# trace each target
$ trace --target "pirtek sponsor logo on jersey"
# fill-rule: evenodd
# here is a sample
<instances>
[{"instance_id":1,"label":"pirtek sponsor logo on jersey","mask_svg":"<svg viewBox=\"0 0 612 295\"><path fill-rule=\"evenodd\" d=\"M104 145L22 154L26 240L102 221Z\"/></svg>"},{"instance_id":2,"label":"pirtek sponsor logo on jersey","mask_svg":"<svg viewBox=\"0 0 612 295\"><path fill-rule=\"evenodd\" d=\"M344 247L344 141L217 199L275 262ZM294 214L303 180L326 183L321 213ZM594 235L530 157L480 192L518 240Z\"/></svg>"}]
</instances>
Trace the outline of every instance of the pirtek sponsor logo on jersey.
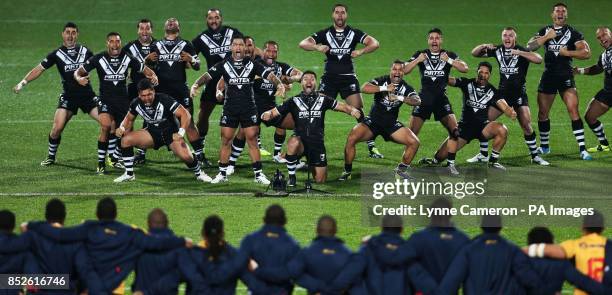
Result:
<instances>
[{"instance_id":1,"label":"pirtek sponsor logo on jersey","mask_svg":"<svg viewBox=\"0 0 612 295\"><path fill-rule=\"evenodd\" d=\"M77 64L66 64L64 67L64 71L67 72L75 71L83 64L81 63Z\"/></svg>"},{"instance_id":2,"label":"pirtek sponsor logo on jersey","mask_svg":"<svg viewBox=\"0 0 612 295\"><path fill-rule=\"evenodd\" d=\"M321 117L322 112L319 110L313 110L309 111L300 111L298 114L299 118L317 118Z\"/></svg>"},{"instance_id":3,"label":"pirtek sponsor logo on jersey","mask_svg":"<svg viewBox=\"0 0 612 295\"><path fill-rule=\"evenodd\" d=\"M350 54L351 50L350 48L348 49L339 48L329 49L330 54L337 55L341 55Z\"/></svg>"},{"instance_id":4,"label":"pirtek sponsor logo on jersey","mask_svg":"<svg viewBox=\"0 0 612 295\"><path fill-rule=\"evenodd\" d=\"M241 85L248 84L250 83L250 79L247 77L248 78L240 77L233 77L235 78L230 78L228 83L234 85Z\"/></svg>"},{"instance_id":5,"label":"pirtek sponsor logo on jersey","mask_svg":"<svg viewBox=\"0 0 612 295\"><path fill-rule=\"evenodd\" d=\"M159 61L176 61L180 60L180 54L170 53L166 54L160 54L159 57Z\"/></svg>"},{"instance_id":6,"label":"pirtek sponsor logo on jersey","mask_svg":"<svg viewBox=\"0 0 612 295\"><path fill-rule=\"evenodd\" d=\"M441 70L425 70L424 73L425 76L431 77L435 79L434 77L439 77L444 76L445 72Z\"/></svg>"},{"instance_id":7,"label":"pirtek sponsor logo on jersey","mask_svg":"<svg viewBox=\"0 0 612 295\"><path fill-rule=\"evenodd\" d=\"M212 55L223 54L228 52L231 50L230 46L222 46L220 47L214 48L210 48L210 51L209 49L210 55Z\"/></svg>"},{"instance_id":8,"label":"pirtek sponsor logo on jersey","mask_svg":"<svg viewBox=\"0 0 612 295\"><path fill-rule=\"evenodd\" d=\"M107 81L118 81L125 80L125 75L123 74L108 74L104 75L104 80Z\"/></svg>"},{"instance_id":9,"label":"pirtek sponsor logo on jersey","mask_svg":"<svg viewBox=\"0 0 612 295\"><path fill-rule=\"evenodd\" d=\"M554 39L547 41L549 42L547 46L548 51L549 51L553 52L555 56L559 56L559 51L561 47L567 46L568 41L571 39L571 31L568 29L562 36L559 40ZM561 33L557 30L557 34Z\"/></svg>"}]
</instances>

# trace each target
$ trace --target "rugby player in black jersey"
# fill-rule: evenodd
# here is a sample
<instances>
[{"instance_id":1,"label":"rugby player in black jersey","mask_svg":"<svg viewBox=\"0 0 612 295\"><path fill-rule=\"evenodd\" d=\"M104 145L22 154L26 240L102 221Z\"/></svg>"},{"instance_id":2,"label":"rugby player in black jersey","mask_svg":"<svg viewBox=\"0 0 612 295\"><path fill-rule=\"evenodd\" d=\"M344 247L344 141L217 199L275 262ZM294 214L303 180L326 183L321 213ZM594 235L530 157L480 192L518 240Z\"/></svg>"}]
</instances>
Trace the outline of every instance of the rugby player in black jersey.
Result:
<instances>
[{"instance_id":1,"label":"rugby player in black jersey","mask_svg":"<svg viewBox=\"0 0 612 295\"><path fill-rule=\"evenodd\" d=\"M202 53L207 63L207 69L209 69L229 55L231 50L230 48L232 37L243 35L240 31L232 27L223 25L223 18L221 10L216 8L211 8L207 11L206 18L207 29L194 38L192 42L197 53ZM200 98L200 110L198 115L197 126L199 132L202 139L202 146L205 148L206 137L209 130L209 118L217 103L215 89L219 80L216 79L209 82L206 86ZM211 166L203 152L202 161L205 166Z\"/></svg>"},{"instance_id":2,"label":"rugby player in black jersey","mask_svg":"<svg viewBox=\"0 0 612 295\"><path fill-rule=\"evenodd\" d=\"M610 152L610 146L605 134L603 124L597 119L607 112L612 104L612 39L611 32L609 27L599 27L596 32L596 36L604 50L600 56L597 64L584 68L574 68L574 74L589 75L596 75L604 72L604 87L595 96L588 105L585 116L585 120L598 139L599 144L596 146L587 150L589 152Z\"/></svg>"},{"instance_id":3,"label":"rugby player in black jersey","mask_svg":"<svg viewBox=\"0 0 612 295\"><path fill-rule=\"evenodd\" d=\"M104 174L106 170L105 157L107 152L109 135L114 132L115 128L123 119L128 112L129 106L131 100L128 95L127 87L128 69L141 72L148 78L157 84L157 77L153 71L128 53L122 50L120 33L115 32L111 32L107 34L106 41L107 50L92 57L74 72L74 78L80 85L84 86L89 84L89 73L95 69L97 73L100 83L99 98L98 104L99 120L101 126L100 135L98 143L98 161L97 174Z\"/></svg>"},{"instance_id":4,"label":"rugby player in black jersey","mask_svg":"<svg viewBox=\"0 0 612 295\"><path fill-rule=\"evenodd\" d=\"M221 133L221 144L219 160L219 173L211 182L216 183L229 181L226 174L231 148L231 143L238 127L244 129L247 142L249 146L249 153L252 160L256 183L269 184L269 181L263 173L259 150L257 145L258 123L258 115L253 92L253 82L256 76L272 81L277 88L276 96L284 96L285 92L284 86L280 80L271 70L267 69L260 63L244 57L245 44L243 36L233 36L231 44L232 55L211 68L194 82L191 88L191 97L196 97L199 88L213 79L223 78L225 82L225 89L223 111L220 119ZM216 89L215 85L209 85Z\"/></svg>"},{"instance_id":5,"label":"rugby player in black jersey","mask_svg":"<svg viewBox=\"0 0 612 295\"><path fill-rule=\"evenodd\" d=\"M513 27L506 27L501 34L502 44L498 45L488 44L482 44L475 47L472 51L473 57L494 57L498 63L500 75L499 87L500 95L517 112L520 125L523 130L525 142L529 150L531 157L531 163L547 166L550 164L540 156L537 151L536 135L531 125L531 116L526 89L526 77L530 62L531 63L541 64L543 60L539 53L529 51L516 43L517 33ZM480 153L467 160L469 163L488 161L488 141L480 141ZM500 110L496 108L489 108L489 120L494 121L502 114Z\"/></svg>"},{"instance_id":6,"label":"rugby player in black jersey","mask_svg":"<svg viewBox=\"0 0 612 295\"><path fill-rule=\"evenodd\" d=\"M338 94L350 105L362 110L363 106L363 101L360 93L359 82L357 78L353 64L353 59L365 54L370 53L379 48L379 42L373 37L360 30L347 25L348 11L348 7L343 4L335 4L332 9L332 15L333 25L317 32L306 38L299 43L300 48L309 51L318 51L326 55L325 66L325 71L321 79L319 91L322 93L335 99ZM384 158L375 146L374 139L368 142L368 148L370 152L370 157L375 158ZM366 46L360 49L355 49L360 42Z\"/></svg>"},{"instance_id":7,"label":"rugby player in black jersey","mask_svg":"<svg viewBox=\"0 0 612 295\"><path fill-rule=\"evenodd\" d=\"M133 147L157 149L164 145L186 164L195 174L197 181L210 182L211 178L201 171L199 162L189 149L183 140L186 130L191 123L190 114L184 107L170 96L155 91L153 84L147 79L141 79L138 85L138 97L131 102L128 113L116 130L117 136L121 138L121 150L125 167L125 173L114 180L115 183L133 181L135 177L133 168L134 162L134 154ZM142 117L147 127L139 130L130 132L138 114ZM176 124L178 119L180 126Z\"/></svg>"},{"instance_id":8,"label":"rugby player in black jersey","mask_svg":"<svg viewBox=\"0 0 612 295\"><path fill-rule=\"evenodd\" d=\"M500 96L500 92L492 85L488 82L490 78L492 67L490 63L484 61L479 64L477 70L478 75L476 79L460 78L449 77L449 85L461 88L463 95L463 105L461 119L458 125L458 132L454 132L441 147L436 154L435 158L440 162L446 159L448 164L449 173L454 176L460 175L455 166L455 156L457 151L474 139L493 139L493 149L488 161L490 167L501 170L505 170L505 167L499 163L500 154L506 142L508 133L507 127L503 124L495 121L490 121L488 115L490 108L495 106L511 119L515 120L517 116L516 111Z\"/></svg>"},{"instance_id":9,"label":"rugby player in black jersey","mask_svg":"<svg viewBox=\"0 0 612 295\"><path fill-rule=\"evenodd\" d=\"M62 33L63 42L62 46L54 50L43 59L40 64L33 68L14 88L14 93L19 93L24 87L28 83L40 77L45 70L56 65L61 78L63 91L59 96L59 102L54 117L52 128L48 137L48 156L39 164L46 166L54 164L56 159L56 154L61 141L61 134L72 116L77 114L79 108L84 113L89 114L94 120L98 121L98 110L96 107L96 96L90 85L81 86L73 79L73 75L76 70L90 58L94 54L87 48L77 43L79 32L77 25L71 22L67 22L64 26Z\"/></svg>"},{"instance_id":10,"label":"rugby player in black jersey","mask_svg":"<svg viewBox=\"0 0 612 295\"><path fill-rule=\"evenodd\" d=\"M408 74L418 66L421 77L421 89L419 93L421 100L421 104L413 109L412 115L409 123L409 127L415 135L418 135L425 121L429 119L433 113L434 119L441 122L451 136L453 132L457 129L457 122L450 103L446 93L446 89L450 72L453 67L460 72L465 73L469 70L466 63L459 59L455 53L442 48L443 38L441 29L433 28L428 33L428 49L417 51L404 66L404 74Z\"/></svg>"},{"instance_id":11,"label":"rugby player in black jersey","mask_svg":"<svg viewBox=\"0 0 612 295\"><path fill-rule=\"evenodd\" d=\"M373 139L380 135L387 141L392 141L405 146L404 152L401 161L396 168L396 173L405 178L409 178L408 169L419 147L419 140L411 130L398 121L399 109L404 104L415 106L420 104L420 99L412 86L408 85L403 79L403 61L397 60L392 63L389 75L378 77L364 84L361 89L362 93L374 94L374 101L369 114L362 122L357 124L352 130L349 135L345 147L344 156L345 162L344 167L344 171L339 180L344 181L350 179L352 170L352 163L355 157L356 152L355 145L359 142Z\"/></svg>"},{"instance_id":12,"label":"rugby player in black jersey","mask_svg":"<svg viewBox=\"0 0 612 295\"><path fill-rule=\"evenodd\" d=\"M572 71L572 58L584 60L590 58L591 54L588 43L584 39L582 33L567 24L568 12L567 7L563 2L553 5L551 16L554 23L541 29L528 43L527 49L534 51L543 45L545 49L545 69L540 80L538 91L538 127L540 134L540 143L539 152L543 154L550 153L549 137L550 133L550 124L549 113L558 92L565 104L571 120L572 130L578 144L581 160L592 160L591 156L586 150L584 140L584 127L579 112L579 99Z\"/></svg>"},{"instance_id":13,"label":"rugby player in black jersey","mask_svg":"<svg viewBox=\"0 0 612 295\"><path fill-rule=\"evenodd\" d=\"M130 42L124 46L123 50L130 53L134 57L139 59L143 64L150 53L151 55L152 43L156 41L152 33L153 25L150 19L143 18L137 24L137 32L138 38ZM128 93L130 98L134 98L138 97L137 85L139 81L143 79L144 75L133 70L130 74L130 82L128 85ZM146 160L145 154L146 150L137 148L134 164L143 164ZM109 150L113 144L113 139L109 140ZM147 127L143 121L143 128Z\"/></svg>"},{"instance_id":14,"label":"rugby player in black jersey","mask_svg":"<svg viewBox=\"0 0 612 295\"><path fill-rule=\"evenodd\" d=\"M362 115L362 111L354 107L336 100L321 93L316 93L316 74L311 71L305 71L301 78L302 92L298 95L287 100L281 105L265 112L261 116L262 121L269 121L277 117L291 114L295 122L294 136L289 139L287 145L287 153L286 158L289 177L288 182L288 186L296 186L296 175L295 177L296 166L300 156L305 155L307 159L309 169L312 170L314 180L318 183L325 182L327 177L327 160L326 149L324 144L325 114L327 110L332 110L346 113L352 116L356 119L361 119Z\"/></svg>"}]
</instances>

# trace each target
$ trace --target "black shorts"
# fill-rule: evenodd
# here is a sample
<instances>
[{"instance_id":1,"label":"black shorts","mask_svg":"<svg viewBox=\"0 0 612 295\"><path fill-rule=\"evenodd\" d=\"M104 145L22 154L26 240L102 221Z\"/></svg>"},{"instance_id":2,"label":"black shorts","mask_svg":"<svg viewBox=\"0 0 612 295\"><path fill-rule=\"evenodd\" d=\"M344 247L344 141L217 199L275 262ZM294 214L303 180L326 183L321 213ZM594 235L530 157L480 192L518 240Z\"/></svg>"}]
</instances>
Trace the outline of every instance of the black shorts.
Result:
<instances>
[{"instance_id":1,"label":"black shorts","mask_svg":"<svg viewBox=\"0 0 612 295\"><path fill-rule=\"evenodd\" d=\"M339 93L342 99L345 99L349 96L355 94L360 93L360 85L356 76L352 75L330 75L324 74L321 79L319 87L319 92L331 97L335 99Z\"/></svg>"},{"instance_id":2,"label":"black shorts","mask_svg":"<svg viewBox=\"0 0 612 295\"><path fill-rule=\"evenodd\" d=\"M402 123L396 120L394 124L382 124L379 122L374 121L371 117L368 116L364 118L363 123L371 130L374 135L373 140L379 135L383 137L385 141L392 141L391 135L404 126Z\"/></svg>"},{"instance_id":3,"label":"black shorts","mask_svg":"<svg viewBox=\"0 0 612 295\"><path fill-rule=\"evenodd\" d=\"M191 113L193 113L193 101L190 95L189 90L186 84L177 82L173 84L168 83L166 84L160 84L156 87L156 91L163 93L168 95L174 99Z\"/></svg>"},{"instance_id":4,"label":"black shorts","mask_svg":"<svg viewBox=\"0 0 612 295\"><path fill-rule=\"evenodd\" d=\"M605 104L609 107L612 106L612 91L607 91L609 90L602 89L594 96L595 100L599 101Z\"/></svg>"},{"instance_id":5,"label":"black shorts","mask_svg":"<svg viewBox=\"0 0 612 295\"><path fill-rule=\"evenodd\" d=\"M510 89L504 89L500 88L500 97L506 100L509 106L515 108L525 106L529 106L528 101L528 96L524 85L523 88L518 90Z\"/></svg>"},{"instance_id":6,"label":"black shorts","mask_svg":"<svg viewBox=\"0 0 612 295\"><path fill-rule=\"evenodd\" d=\"M576 87L574 77L571 73L567 74L554 74L546 71L542 74L538 88L538 92L546 94L550 94L554 95L558 93L561 94L568 89Z\"/></svg>"},{"instance_id":7,"label":"black shorts","mask_svg":"<svg viewBox=\"0 0 612 295\"><path fill-rule=\"evenodd\" d=\"M101 113L106 113L112 116L113 120L119 125L128 113L129 107L130 102L128 101L123 102L109 101L103 101L101 98L98 102L98 111L101 115Z\"/></svg>"},{"instance_id":8,"label":"black shorts","mask_svg":"<svg viewBox=\"0 0 612 295\"><path fill-rule=\"evenodd\" d=\"M69 97L64 94L60 94L59 97L58 104L57 108L65 109L69 111L75 116L80 108L84 114L89 114L93 109L97 107L97 103L98 99L94 94L86 95L82 97Z\"/></svg>"},{"instance_id":9,"label":"black shorts","mask_svg":"<svg viewBox=\"0 0 612 295\"><path fill-rule=\"evenodd\" d=\"M458 124L459 137L467 141L468 143L474 139L482 140L486 140L483 135L483 131L486 126L489 122L466 122L460 121Z\"/></svg>"},{"instance_id":10,"label":"black shorts","mask_svg":"<svg viewBox=\"0 0 612 295\"><path fill-rule=\"evenodd\" d=\"M220 78L218 79L214 79L208 82L205 86L205 88L201 95L200 100L200 108L202 108L204 104L202 102L206 101L211 102L213 102L219 105L223 105L223 102L221 102L217 101L216 96L216 91L217 83L219 82Z\"/></svg>"},{"instance_id":11,"label":"black shorts","mask_svg":"<svg viewBox=\"0 0 612 295\"><path fill-rule=\"evenodd\" d=\"M229 108L224 106L221 116L220 121L220 127L239 128L237 127L245 128L253 126L257 126L259 122L259 118L257 110L254 105L251 107L244 108L234 107Z\"/></svg>"},{"instance_id":12,"label":"black shorts","mask_svg":"<svg viewBox=\"0 0 612 295\"><path fill-rule=\"evenodd\" d=\"M154 145L154 149L156 150L165 145L170 151L170 145L173 141L173 134L178 132L178 127L174 124L170 124L172 125L165 128L161 128L149 125L145 130L147 130L153 139Z\"/></svg>"},{"instance_id":13,"label":"black shorts","mask_svg":"<svg viewBox=\"0 0 612 295\"><path fill-rule=\"evenodd\" d=\"M310 139L306 137L299 137L304 147L304 151L302 155L306 157L308 165L311 167L326 167L327 165L326 149L323 140L319 139L313 140L315 139Z\"/></svg>"},{"instance_id":14,"label":"black shorts","mask_svg":"<svg viewBox=\"0 0 612 295\"><path fill-rule=\"evenodd\" d=\"M443 95L434 98L432 103L428 104L424 104L414 107L412 114L412 116L418 117L424 120L430 119L432 112L434 115L434 120L438 121L447 116L453 114L452 107L447 96Z\"/></svg>"}]
</instances>

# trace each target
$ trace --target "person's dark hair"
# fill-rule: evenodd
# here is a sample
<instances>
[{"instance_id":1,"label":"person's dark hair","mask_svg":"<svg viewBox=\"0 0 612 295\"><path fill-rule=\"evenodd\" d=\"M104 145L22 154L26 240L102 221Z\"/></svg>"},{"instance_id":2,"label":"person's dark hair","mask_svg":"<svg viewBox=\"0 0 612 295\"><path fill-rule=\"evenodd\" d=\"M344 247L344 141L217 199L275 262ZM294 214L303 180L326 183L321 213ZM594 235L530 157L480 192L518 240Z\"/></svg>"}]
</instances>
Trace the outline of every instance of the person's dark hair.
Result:
<instances>
[{"instance_id":1,"label":"person's dark hair","mask_svg":"<svg viewBox=\"0 0 612 295\"><path fill-rule=\"evenodd\" d=\"M109 32L106 37L107 41L110 37L115 36L119 36L117 37L121 38L121 35L117 32Z\"/></svg>"},{"instance_id":2,"label":"person's dark hair","mask_svg":"<svg viewBox=\"0 0 612 295\"><path fill-rule=\"evenodd\" d=\"M97 218L101 221L112 221L116 219L117 215L117 209L115 201L111 198L107 197L102 199L98 202L96 210L96 214Z\"/></svg>"},{"instance_id":3,"label":"person's dark hair","mask_svg":"<svg viewBox=\"0 0 612 295\"><path fill-rule=\"evenodd\" d=\"M54 198L46 203L45 217L46 221L52 223L57 222L63 224L65 220L66 216L66 208L64 203L60 199Z\"/></svg>"},{"instance_id":4,"label":"person's dark hair","mask_svg":"<svg viewBox=\"0 0 612 295\"><path fill-rule=\"evenodd\" d=\"M433 28L429 30L427 35L429 36L430 34L435 33L436 33L442 36L443 35L442 30L436 27Z\"/></svg>"},{"instance_id":5,"label":"person's dark hair","mask_svg":"<svg viewBox=\"0 0 612 295\"><path fill-rule=\"evenodd\" d=\"M489 72L492 72L492 67L491 63L490 63L486 61L483 61L478 64L478 69L480 69L480 67L484 67L483 66L488 68Z\"/></svg>"},{"instance_id":6,"label":"person's dark hair","mask_svg":"<svg viewBox=\"0 0 612 295\"><path fill-rule=\"evenodd\" d=\"M403 229L403 221L400 216L394 215L385 215L382 220L382 225L381 223L382 231L384 232L397 233L401 233Z\"/></svg>"},{"instance_id":7,"label":"person's dark hair","mask_svg":"<svg viewBox=\"0 0 612 295\"><path fill-rule=\"evenodd\" d=\"M144 78L139 81L137 85L137 89L139 92L145 90L150 89L154 89L154 85L153 84L148 78Z\"/></svg>"},{"instance_id":8,"label":"person's dark hair","mask_svg":"<svg viewBox=\"0 0 612 295\"><path fill-rule=\"evenodd\" d=\"M249 35L244 36L242 37L245 42L246 42L247 39L251 39L252 42L253 40L253 44L255 42L253 37Z\"/></svg>"},{"instance_id":9,"label":"person's dark hair","mask_svg":"<svg viewBox=\"0 0 612 295\"><path fill-rule=\"evenodd\" d=\"M452 215L438 214L433 214L430 221L431 226L440 227L452 227L450 220ZM443 209L449 209L453 207L452 202L445 198L441 197L433 201L430 208Z\"/></svg>"},{"instance_id":10,"label":"person's dark hair","mask_svg":"<svg viewBox=\"0 0 612 295\"><path fill-rule=\"evenodd\" d=\"M139 25L142 23L149 23L152 30L153 28L153 24L151 20L147 18L143 18L142 20L141 18L137 24L137 28L139 28Z\"/></svg>"},{"instance_id":11,"label":"person's dark hair","mask_svg":"<svg viewBox=\"0 0 612 295\"><path fill-rule=\"evenodd\" d=\"M404 62L403 61L399 59L395 59L392 63L391 66L396 65L394 64L399 64L403 66L404 64Z\"/></svg>"},{"instance_id":12,"label":"person's dark hair","mask_svg":"<svg viewBox=\"0 0 612 295\"><path fill-rule=\"evenodd\" d=\"M270 40L266 41L264 44L264 48L267 48L267 46L272 45L277 46L275 47L279 48L279 44L276 41Z\"/></svg>"},{"instance_id":13,"label":"person's dark hair","mask_svg":"<svg viewBox=\"0 0 612 295\"><path fill-rule=\"evenodd\" d=\"M554 237L551 231L546 227L533 227L529 232L527 238L527 243L530 244L537 244L541 243L552 244L554 243Z\"/></svg>"},{"instance_id":14,"label":"person's dark hair","mask_svg":"<svg viewBox=\"0 0 612 295\"><path fill-rule=\"evenodd\" d=\"M211 14L209 13L217 11L216 12L220 15L218 16L222 17L222 11L218 8L209 8L207 11L206 15Z\"/></svg>"},{"instance_id":15,"label":"person's dark hair","mask_svg":"<svg viewBox=\"0 0 612 295\"><path fill-rule=\"evenodd\" d=\"M515 32L516 33L517 31L514 27L510 26L508 26L503 29L505 30L510 30Z\"/></svg>"},{"instance_id":16,"label":"person's dark hair","mask_svg":"<svg viewBox=\"0 0 612 295\"><path fill-rule=\"evenodd\" d=\"M596 233L601 234L605 228L604 223L604 216L599 211L595 210L592 215L585 215L583 219L583 230L587 233Z\"/></svg>"},{"instance_id":17,"label":"person's dark hair","mask_svg":"<svg viewBox=\"0 0 612 295\"><path fill-rule=\"evenodd\" d=\"M79 32L78 25L77 27L76 23L72 22L68 22L64 25L63 29L65 32L66 28L73 28L78 32Z\"/></svg>"},{"instance_id":18,"label":"person's dark hair","mask_svg":"<svg viewBox=\"0 0 612 295\"><path fill-rule=\"evenodd\" d=\"M332 8L332 12L334 12L337 7L343 7L348 14L348 6L344 4L340 3L335 4Z\"/></svg>"},{"instance_id":19,"label":"person's dark hair","mask_svg":"<svg viewBox=\"0 0 612 295\"><path fill-rule=\"evenodd\" d=\"M219 216L215 215L211 215L204 220L202 230L202 235L205 239L207 243L207 247L209 254L213 261L218 259L225 249L225 244L223 239L224 233L224 225L223 221Z\"/></svg>"},{"instance_id":20,"label":"person's dark hair","mask_svg":"<svg viewBox=\"0 0 612 295\"><path fill-rule=\"evenodd\" d=\"M335 236L335 235L337 231L337 225L336 221L332 216L328 215L323 215L318 219L317 226L317 234L320 236L331 237Z\"/></svg>"},{"instance_id":21,"label":"person's dark hair","mask_svg":"<svg viewBox=\"0 0 612 295\"><path fill-rule=\"evenodd\" d=\"M484 233L490 233L497 234L501 231L502 227L502 219L500 215L485 215L482 217L481 224L481 228Z\"/></svg>"},{"instance_id":22,"label":"person's dark hair","mask_svg":"<svg viewBox=\"0 0 612 295\"><path fill-rule=\"evenodd\" d=\"M568 9L568 6L566 4L562 2L559 2L557 3L552 6L552 8L553 12L555 8L558 7L563 7L567 9Z\"/></svg>"},{"instance_id":23,"label":"person's dark hair","mask_svg":"<svg viewBox=\"0 0 612 295\"><path fill-rule=\"evenodd\" d=\"M264 223L267 225L271 225L284 226L287 222L287 221L284 209L281 206L277 204L273 204L266 209L264 219Z\"/></svg>"},{"instance_id":24,"label":"person's dark hair","mask_svg":"<svg viewBox=\"0 0 612 295\"><path fill-rule=\"evenodd\" d=\"M245 41L245 37L243 35L237 34L232 36L230 44L231 44L235 41L233 40L239 39L243 40L243 42Z\"/></svg>"},{"instance_id":25,"label":"person's dark hair","mask_svg":"<svg viewBox=\"0 0 612 295\"><path fill-rule=\"evenodd\" d=\"M16 219L14 213L8 210L0 210L0 231L9 234L7 233L12 233L15 227L15 221Z\"/></svg>"},{"instance_id":26,"label":"person's dark hair","mask_svg":"<svg viewBox=\"0 0 612 295\"><path fill-rule=\"evenodd\" d=\"M153 208L150 212L147 219L148 225L150 229L153 228L164 229L168 227L169 221L168 223L168 218L166 214L162 209L158 208Z\"/></svg>"},{"instance_id":27,"label":"person's dark hair","mask_svg":"<svg viewBox=\"0 0 612 295\"><path fill-rule=\"evenodd\" d=\"M302 80L304 76L308 74L313 75L315 77L315 81L317 78L317 74L313 71L309 70L305 70L307 71L304 71L302 75Z\"/></svg>"}]
</instances>

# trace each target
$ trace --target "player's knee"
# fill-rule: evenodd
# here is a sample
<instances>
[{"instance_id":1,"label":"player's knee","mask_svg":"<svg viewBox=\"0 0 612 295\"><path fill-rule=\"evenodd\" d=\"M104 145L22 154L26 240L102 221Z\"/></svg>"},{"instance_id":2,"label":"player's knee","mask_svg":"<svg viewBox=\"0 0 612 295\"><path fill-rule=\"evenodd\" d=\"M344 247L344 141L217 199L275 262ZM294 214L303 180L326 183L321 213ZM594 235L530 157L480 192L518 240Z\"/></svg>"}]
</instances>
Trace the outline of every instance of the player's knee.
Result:
<instances>
[{"instance_id":1,"label":"player's knee","mask_svg":"<svg viewBox=\"0 0 612 295\"><path fill-rule=\"evenodd\" d=\"M292 137L287 143L287 147L288 151L294 152L298 149L300 142L296 137Z\"/></svg>"},{"instance_id":2,"label":"player's knee","mask_svg":"<svg viewBox=\"0 0 612 295\"><path fill-rule=\"evenodd\" d=\"M503 124L499 124L498 128L497 126L497 131L498 135L505 138L508 134L508 130L506 126Z\"/></svg>"},{"instance_id":3,"label":"player's knee","mask_svg":"<svg viewBox=\"0 0 612 295\"><path fill-rule=\"evenodd\" d=\"M314 177L316 183L325 183L326 179L326 173L317 173Z\"/></svg>"},{"instance_id":4,"label":"player's knee","mask_svg":"<svg viewBox=\"0 0 612 295\"><path fill-rule=\"evenodd\" d=\"M449 133L449 137L454 140L458 140L459 136L459 129L457 128L452 129Z\"/></svg>"},{"instance_id":5,"label":"player's knee","mask_svg":"<svg viewBox=\"0 0 612 295\"><path fill-rule=\"evenodd\" d=\"M222 136L221 139L221 144L224 146L230 146L232 142L232 140L233 140L231 136Z\"/></svg>"},{"instance_id":6,"label":"player's knee","mask_svg":"<svg viewBox=\"0 0 612 295\"><path fill-rule=\"evenodd\" d=\"M420 145L420 141L418 137L414 136L409 136L408 139L408 145L412 147L418 148Z\"/></svg>"},{"instance_id":7,"label":"player's knee","mask_svg":"<svg viewBox=\"0 0 612 295\"><path fill-rule=\"evenodd\" d=\"M120 145L121 148L127 148L131 147L133 143L132 141L132 137L130 136L125 136L121 138Z\"/></svg>"}]
</instances>

